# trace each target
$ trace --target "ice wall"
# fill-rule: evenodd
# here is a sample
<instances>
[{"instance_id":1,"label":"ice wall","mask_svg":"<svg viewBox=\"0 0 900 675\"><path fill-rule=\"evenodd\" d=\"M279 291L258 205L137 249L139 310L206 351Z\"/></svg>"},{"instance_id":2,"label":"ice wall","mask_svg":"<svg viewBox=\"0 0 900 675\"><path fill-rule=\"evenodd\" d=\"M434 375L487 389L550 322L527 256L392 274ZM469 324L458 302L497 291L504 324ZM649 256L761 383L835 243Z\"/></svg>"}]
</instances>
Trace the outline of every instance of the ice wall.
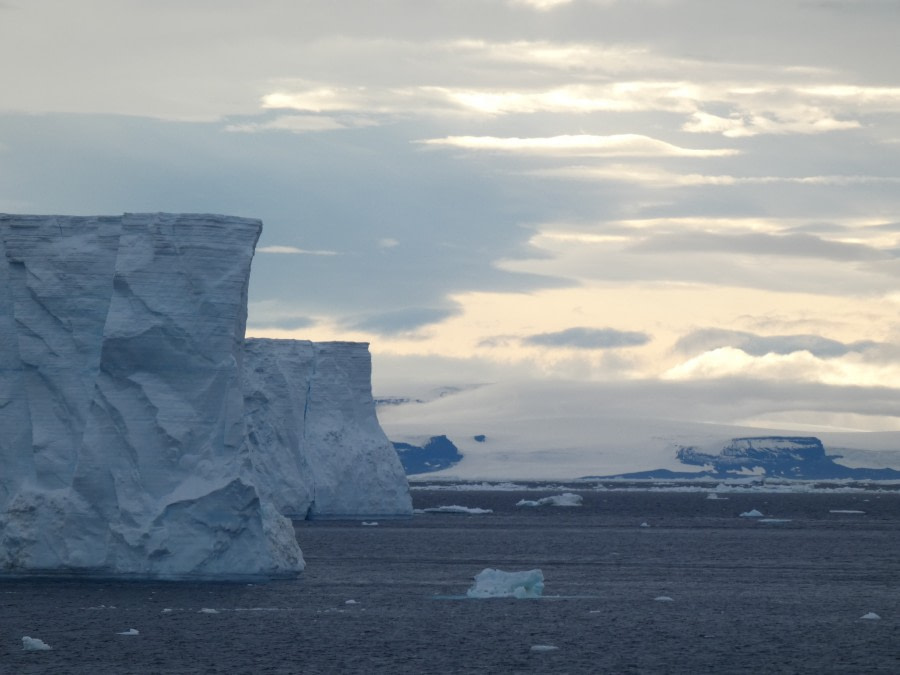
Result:
<instances>
[{"instance_id":1,"label":"ice wall","mask_svg":"<svg viewBox=\"0 0 900 675\"><path fill-rule=\"evenodd\" d=\"M244 388L248 443L258 485L281 512L295 518L317 518L409 516L413 512L406 477L397 454L378 423L371 391L371 358L366 343L252 339L245 341Z\"/></svg>"},{"instance_id":2,"label":"ice wall","mask_svg":"<svg viewBox=\"0 0 900 675\"><path fill-rule=\"evenodd\" d=\"M268 577L295 574L304 564L291 526L256 489L245 436L242 373L243 344L250 263L262 224L256 220L208 215L128 214L116 217L0 216L0 571L7 574L43 572L130 575L138 577Z\"/></svg>"}]
</instances>

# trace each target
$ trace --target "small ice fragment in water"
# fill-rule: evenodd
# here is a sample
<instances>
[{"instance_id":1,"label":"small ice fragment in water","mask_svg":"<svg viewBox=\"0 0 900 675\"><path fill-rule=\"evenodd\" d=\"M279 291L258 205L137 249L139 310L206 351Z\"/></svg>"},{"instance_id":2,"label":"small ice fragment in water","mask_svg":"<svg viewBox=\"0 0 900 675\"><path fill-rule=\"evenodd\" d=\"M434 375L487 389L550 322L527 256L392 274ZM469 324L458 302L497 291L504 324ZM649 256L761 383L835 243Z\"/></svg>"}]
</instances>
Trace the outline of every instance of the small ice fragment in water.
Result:
<instances>
[{"instance_id":1,"label":"small ice fragment in water","mask_svg":"<svg viewBox=\"0 0 900 675\"><path fill-rule=\"evenodd\" d=\"M428 513L450 513L473 514L484 514L493 513L492 509L486 509L475 507L468 507L457 505L446 505L422 509L423 512Z\"/></svg>"},{"instance_id":2,"label":"small ice fragment in water","mask_svg":"<svg viewBox=\"0 0 900 675\"><path fill-rule=\"evenodd\" d=\"M865 511L860 510L840 509L831 509L828 513L837 514L855 514L860 515L865 514Z\"/></svg>"},{"instance_id":3,"label":"small ice fragment in water","mask_svg":"<svg viewBox=\"0 0 900 675\"><path fill-rule=\"evenodd\" d=\"M536 500L520 500L515 506L552 506L573 507L582 505L582 499L581 495L570 493L563 493L559 495L555 495Z\"/></svg>"},{"instance_id":4,"label":"small ice fragment in water","mask_svg":"<svg viewBox=\"0 0 900 675\"><path fill-rule=\"evenodd\" d=\"M873 612L868 612L868 613L859 618L866 620L879 620L881 617L877 614Z\"/></svg>"},{"instance_id":5,"label":"small ice fragment in water","mask_svg":"<svg viewBox=\"0 0 900 675\"><path fill-rule=\"evenodd\" d=\"M471 598L500 598L504 597L527 598L539 598L542 594L544 583L542 571L538 569L514 572L507 572L497 569L487 568L474 577L475 583L467 592L467 596Z\"/></svg>"},{"instance_id":6,"label":"small ice fragment in water","mask_svg":"<svg viewBox=\"0 0 900 675\"><path fill-rule=\"evenodd\" d=\"M131 636L140 634L139 633L139 631L133 628L131 628L127 630L122 632L116 633L119 635L126 635Z\"/></svg>"},{"instance_id":7,"label":"small ice fragment in water","mask_svg":"<svg viewBox=\"0 0 900 675\"><path fill-rule=\"evenodd\" d=\"M49 645L40 639L25 636L22 637L23 649L30 651L44 651L53 649Z\"/></svg>"},{"instance_id":8,"label":"small ice fragment in water","mask_svg":"<svg viewBox=\"0 0 900 675\"><path fill-rule=\"evenodd\" d=\"M673 602L673 598L669 596L658 596L654 598L654 601L663 602Z\"/></svg>"},{"instance_id":9,"label":"small ice fragment in water","mask_svg":"<svg viewBox=\"0 0 900 675\"><path fill-rule=\"evenodd\" d=\"M211 608L202 608L198 613L215 614L219 614L218 610Z\"/></svg>"},{"instance_id":10,"label":"small ice fragment in water","mask_svg":"<svg viewBox=\"0 0 900 675\"><path fill-rule=\"evenodd\" d=\"M650 525L646 522L642 522L639 527L646 528L650 527Z\"/></svg>"},{"instance_id":11,"label":"small ice fragment in water","mask_svg":"<svg viewBox=\"0 0 900 675\"><path fill-rule=\"evenodd\" d=\"M533 652L546 652L553 651L558 649L558 647L553 645L534 645L529 649Z\"/></svg>"},{"instance_id":12,"label":"small ice fragment in water","mask_svg":"<svg viewBox=\"0 0 900 675\"><path fill-rule=\"evenodd\" d=\"M364 526L378 526L378 522L372 521L370 522L366 521L362 521L361 525Z\"/></svg>"},{"instance_id":13,"label":"small ice fragment in water","mask_svg":"<svg viewBox=\"0 0 900 675\"><path fill-rule=\"evenodd\" d=\"M759 511L753 508L753 510L741 513L739 517L752 518L760 518L764 515Z\"/></svg>"},{"instance_id":14,"label":"small ice fragment in water","mask_svg":"<svg viewBox=\"0 0 900 675\"><path fill-rule=\"evenodd\" d=\"M163 613L168 613L174 611L170 608L165 608L160 611Z\"/></svg>"},{"instance_id":15,"label":"small ice fragment in water","mask_svg":"<svg viewBox=\"0 0 900 675\"><path fill-rule=\"evenodd\" d=\"M359 603L355 600L353 599L349 599L345 601L346 606L347 605L352 605L357 604Z\"/></svg>"}]
</instances>

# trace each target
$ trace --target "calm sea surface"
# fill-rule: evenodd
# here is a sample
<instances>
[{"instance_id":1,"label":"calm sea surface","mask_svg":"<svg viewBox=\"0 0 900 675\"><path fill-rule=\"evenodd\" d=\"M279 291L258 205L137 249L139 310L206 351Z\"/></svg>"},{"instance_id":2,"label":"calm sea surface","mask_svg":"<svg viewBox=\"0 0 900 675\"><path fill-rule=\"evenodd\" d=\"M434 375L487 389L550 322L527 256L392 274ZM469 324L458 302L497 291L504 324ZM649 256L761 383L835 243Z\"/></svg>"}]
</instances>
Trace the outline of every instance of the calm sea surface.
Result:
<instances>
[{"instance_id":1,"label":"calm sea surface","mask_svg":"<svg viewBox=\"0 0 900 675\"><path fill-rule=\"evenodd\" d=\"M889 673L900 673L900 494L887 492L819 494L734 494L713 502L703 493L583 491L583 507L515 507L517 501L558 494L560 490L523 492L415 490L416 508L455 505L494 509L486 515L423 514L406 521L297 523L297 534L309 567L299 580L259 585L48 581L0 582L0 673ZM541 568L545 578L544 599L462 599L474 576L487 566L509 571ZM27 635L47 642L52 651L24 652L21 637ZM753 508L779 523L739 517ZM873 611L880 620L860 618ZM135 628L138 635L117 634Z\"/></svg>"}]
</instances>

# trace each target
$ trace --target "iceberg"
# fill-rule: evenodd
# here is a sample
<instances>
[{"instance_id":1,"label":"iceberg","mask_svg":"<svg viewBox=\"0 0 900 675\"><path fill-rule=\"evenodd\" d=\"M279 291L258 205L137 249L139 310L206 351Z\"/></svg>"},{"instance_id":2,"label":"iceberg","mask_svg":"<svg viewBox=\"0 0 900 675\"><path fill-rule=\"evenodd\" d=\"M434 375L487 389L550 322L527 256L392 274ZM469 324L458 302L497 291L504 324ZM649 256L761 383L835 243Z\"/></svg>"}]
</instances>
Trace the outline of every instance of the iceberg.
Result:
<instances>
[{"instance_id":1,"label":"iceberg","mask_svg":"<svg viewBox=\"0 0 900 675\"><path fill-rule=\"evenodd\" d=\"M535 500L520 500L515 506L526 506L530 507L545 506L551 506L570 507L581 506L583 500L582 496L574 493L563 493L559 495L555 495Z\"/></svg>"},{"instance_id":2,"label":"iceberg","mask_svg":"<svg viewBox=\"0 0 900 675\"><path fill-rule=\"evenodd\" d=\"M542 596L544 581L542 571L538 569L514 572L506 572L498 569L486 568L474 577L475 584L467 590L467 596L471 598L538 598Z\"/></svg>"},{"instance_id":3,"label":"iceberg","mask_svg":"<svg viewBox=\"0 0 900 675\"><path fill-rule=\"evenodd\" d=\"M30 651L47 651L52 649L52 647L40 639L27 636L22 637L23 650Z\"/></svg>"},{"instance_id":4,"label":"iceberg","mask_svg":"<svg viewBox=\"0 0 900 675\"><path fill-rule=\"evenodd\" d=\"M254 467L254 481L281 513L295 519L305 519L411 516L412 506L407 479L398 456L378 422L371 390L371 357L366 343L259 339L247 339L244 345L244 396L249 454Z\"/></svg>"},{"instance_id":5,"label":"iceberg","mask_svg":"<svg viewBox=\"0 0 900 675\"><path fill-rule=\"evenodd\" d=\"M0 575L81 575L176 579L291 578L305 567L291 522L284 516L411 515L408 485L398 460L375 417L370 387L370 358L366 344L244 340L250 265L262 225L258 220L217 215L156 213L89 217L0 215L0 480Z\"/></svg>"}]
</instances>

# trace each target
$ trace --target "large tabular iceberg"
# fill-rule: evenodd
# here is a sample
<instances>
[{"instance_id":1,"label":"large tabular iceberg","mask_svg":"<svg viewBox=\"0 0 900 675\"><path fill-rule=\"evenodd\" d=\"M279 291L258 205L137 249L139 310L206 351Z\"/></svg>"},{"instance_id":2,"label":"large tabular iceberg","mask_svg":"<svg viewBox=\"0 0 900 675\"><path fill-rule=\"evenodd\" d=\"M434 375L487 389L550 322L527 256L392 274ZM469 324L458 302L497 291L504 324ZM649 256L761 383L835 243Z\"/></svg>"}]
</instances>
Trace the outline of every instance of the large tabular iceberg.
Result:
<instances>
[{"instance_id":1,"label":"large tabular iceberg","mask_svg":"<svg viewBox=\"0 0 900 675\"><path fill-rule=\"evenodd\" d=\"M247 411L247 437L256 471L257 486L272 499L279 511L293 518L386 517L412 515L412 506L405 474L397 454L378 423L371 391L371 358L366 343L249 339L245 345L245 403Z\"/></svg>"},{"instance_id":2,"label":"large tabular iceberg","mask_svg":"<svg viewBox=\"0 0 900 675\"><path fill-rule=\"evenodd\" d=\"M41 573L127 575L143 578L209 578L293 576L305 565L290 522L278 510L291 511L274 479L267 482L263 451L246 433L250 418L245 416L244 337L250 264L262 224L258 220L208 215L128 214L114 217L0 216L0 572L8 574ZM317 504L320 487L341 483L328 469L308 467L296 491L312 490ZM303 434L324 434L325 421L312 426L307 418Z\"/></svg>"}]
</instances>

